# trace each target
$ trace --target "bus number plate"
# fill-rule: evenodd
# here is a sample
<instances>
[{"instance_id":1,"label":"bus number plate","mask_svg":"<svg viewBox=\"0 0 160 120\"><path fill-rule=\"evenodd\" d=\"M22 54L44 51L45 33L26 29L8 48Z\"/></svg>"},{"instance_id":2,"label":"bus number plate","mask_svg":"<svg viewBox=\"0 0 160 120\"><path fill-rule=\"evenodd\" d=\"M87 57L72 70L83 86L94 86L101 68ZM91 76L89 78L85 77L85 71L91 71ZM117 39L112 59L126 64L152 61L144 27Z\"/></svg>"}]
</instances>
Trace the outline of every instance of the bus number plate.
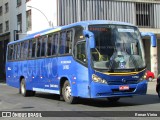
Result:
<instances>
[{"instance_id":1,"label":"bus number plate","mask_svg":"<svg viewBox=\"0 0 160 120\"><path fill-rule=\"evenodd\" d=\"M121 86L120 85L119 90L129 90L129 86Z\"/></svg>"}]
</instances>

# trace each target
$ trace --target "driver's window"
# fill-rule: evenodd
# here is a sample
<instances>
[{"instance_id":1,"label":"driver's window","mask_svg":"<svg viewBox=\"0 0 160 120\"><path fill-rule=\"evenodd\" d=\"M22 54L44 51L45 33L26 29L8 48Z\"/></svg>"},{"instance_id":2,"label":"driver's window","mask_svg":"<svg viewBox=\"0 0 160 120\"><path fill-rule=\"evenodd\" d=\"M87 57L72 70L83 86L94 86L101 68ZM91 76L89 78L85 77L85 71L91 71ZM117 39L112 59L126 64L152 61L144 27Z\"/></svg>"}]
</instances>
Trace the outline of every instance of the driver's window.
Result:
<instances>
[{"instance_id":1,"label":"driver's window","mask_svg":"<svg viewBox=\"0 0 160 120\"><path fill-rule=\"evenodd\" d=\"M82 61L80 62L86 63L86 49L85 45L86 47L86 43L84 40L83 42L79 42L77 45L76 50L76 56L75 56L77 60Z\"/></svg>"}]
</instances>

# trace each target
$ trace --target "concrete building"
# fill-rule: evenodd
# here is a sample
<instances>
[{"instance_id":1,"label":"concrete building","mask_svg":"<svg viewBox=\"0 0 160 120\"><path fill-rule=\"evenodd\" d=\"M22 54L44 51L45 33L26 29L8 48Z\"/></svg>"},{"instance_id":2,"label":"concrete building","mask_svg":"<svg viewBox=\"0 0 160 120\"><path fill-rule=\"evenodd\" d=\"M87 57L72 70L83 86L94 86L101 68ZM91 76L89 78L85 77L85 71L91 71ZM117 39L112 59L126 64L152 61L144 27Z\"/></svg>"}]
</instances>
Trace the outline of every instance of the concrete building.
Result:
<instances>
[{"instance_id":1,"label":"concrete building","mask_svg":"<svg viewBox=\"0 0 160 120\"><path fill-rule=\"evenodd\" d=\"M143 39L146 55L147 64L147 68L152 71L157 75L160 71L160 66L157 65L160 63L160 52L156 52L160 50L160 13L159 15L160 7L160 0L0 0L0 58L1 57L0 63L1 69L0 74L0 78L3 73L5 76L5 66L4 68L5 58L6 46L8 42L13 40L20 39L31 33L45 29L50 27L62 25L66 25L74 22L86 20L96 20L94 19L110 20L128 22L133 24L139 27L141 32L151 32L155 34L157 38L157 47L151 47L150 37L144 37Z\"/></svg>"},{"instance_id":2,"label":"concrete building","mask_svg":"<svg viewBox=\"0 0 160 120\"><path fill-rule=\"evenodd\" d=\"M0 59L0 70L1 68L0 75L0 79L1 79L5 78L5 69L6 47L8 42L23 38L25 36L38 31L49 28L50 27L57 26L57 0L0 0Z\"/></svg>"}]
</instances>

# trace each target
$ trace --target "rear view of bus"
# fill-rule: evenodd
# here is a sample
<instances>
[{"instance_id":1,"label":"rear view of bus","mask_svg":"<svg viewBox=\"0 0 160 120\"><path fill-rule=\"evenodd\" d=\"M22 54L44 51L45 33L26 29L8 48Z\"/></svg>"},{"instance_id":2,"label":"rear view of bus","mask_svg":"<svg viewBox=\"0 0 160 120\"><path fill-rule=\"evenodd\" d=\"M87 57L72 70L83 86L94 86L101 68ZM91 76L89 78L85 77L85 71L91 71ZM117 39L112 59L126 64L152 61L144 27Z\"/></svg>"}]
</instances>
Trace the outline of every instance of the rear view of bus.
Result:
<instances>
[{"instance_id":1,"label":"rear view of bus","mask_svg":"<svg viewBox=\"0 0 160 120\"><path fill-rule=\"evenodd\" d=\"M86 36L90 36L88 38L90 46L90 55L91 67L89 67L90 71L92 71L90 75L90 79L92 79L90 87L91 89L91 96L92 98L103 97L108 97L108 100L115 101L119 100L121 96L122 97L127 97L135 95L139 95L146 94L147 88L147 83L144 76L146 64L145 59L144 50L140 34L137 28L138 27L126 25L110 24L99 24L97 25L89 25L88 30L91 32L86 32Z\"/></svg>"}]
</instances>

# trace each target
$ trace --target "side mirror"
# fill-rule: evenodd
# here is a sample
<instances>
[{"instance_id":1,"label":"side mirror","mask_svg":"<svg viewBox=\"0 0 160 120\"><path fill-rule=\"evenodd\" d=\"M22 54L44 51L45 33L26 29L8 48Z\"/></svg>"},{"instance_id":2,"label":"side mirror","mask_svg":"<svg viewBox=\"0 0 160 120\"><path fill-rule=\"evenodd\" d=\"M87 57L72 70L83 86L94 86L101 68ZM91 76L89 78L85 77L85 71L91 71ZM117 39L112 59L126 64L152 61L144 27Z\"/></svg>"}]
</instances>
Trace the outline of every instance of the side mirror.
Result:
<instances>
[{"instance_id":1,"label":"side mirror","mask_svg":"<svg viewBox=\"0 0 160 120\"><path fill-rule=\"evenodd\" d=\"M95 48L95 43L94 34L91 32L87 30L83 30L83 32L84 36L88 39L87 42L90 48Z\"/></svg>"}]
</instances>

